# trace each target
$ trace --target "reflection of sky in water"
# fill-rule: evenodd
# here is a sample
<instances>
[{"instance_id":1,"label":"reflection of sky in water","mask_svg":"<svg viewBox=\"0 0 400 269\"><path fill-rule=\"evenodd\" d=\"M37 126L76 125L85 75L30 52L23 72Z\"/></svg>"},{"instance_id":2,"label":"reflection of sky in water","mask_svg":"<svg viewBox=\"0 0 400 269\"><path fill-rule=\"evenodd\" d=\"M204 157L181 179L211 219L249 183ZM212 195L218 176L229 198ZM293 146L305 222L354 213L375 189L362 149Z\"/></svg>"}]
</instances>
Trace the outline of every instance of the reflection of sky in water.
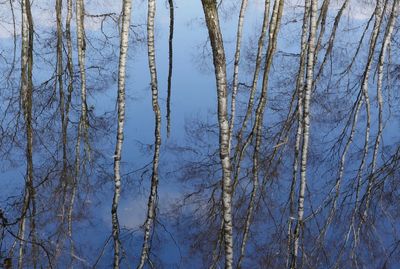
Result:
<instances>
[{"instance_id":1,"label":"reflection of sky in water","mask_svg":"<svg viewBox=\"0 0 400 269\"><path fill-rule=\"evenodd\" d=\"M175 6L174 60L172 84L172 135L167 141L165 112L167 91L169 14L165 4L160 1L157 8L156 41L156 56L162 118L163 147L184 141L185 137L184 126L193 118L205 118L210 112L214 113L216 106L215 83L210 58L206 60L202 59L201 52L207 37L207 32L203 25L201 1L193 1L177 0ZM122 174L140 168L151 160L152 152L144 157L138 150L138 143L153 144L154 118L150 101L149 77L146 46L142 44L134 49L135 44L131 44L127 71L126 92L126 113L125 136L122 158ZM110 204L112 199L110 193L100 194L99 204L95 203L93 227L89 227L85 224L76 224L77 240L93 246L87 251L95 253L111 232ZM123 188L123 194L119 208L120 226L136 230L143 224L146 212L149 177L145 177L140 194ZM247 14L254 14L254 16L249 16L245 23L245 30L248 34L243 41L243 57L245 48L252 46L249 36L254 41L261 24L261 13L263 9L263 1L258 0L250 4ZM182 191L181 187L175 179L163 174L160 178L159 197L159 208L161 212L168 207L170 201L179 198ZM111 83L109 88L90 98L89 105L93 104L98 112L115 109L116 85ZM18 171L8 171L1 174L2 193L14 195L20 193L24 172L23 168ZM292 38L291 33L298 32L299 24L292 24L284 27L280 36L278 53L298 53L298 38ZM232 64L235 36L236 18L228 19L221 14L223 32L228 62ZM90 14L108 12L112 9L117 13L120 7L117 1L88 1L86 12ZM168 240L161 253L163 259L167 261L179 261L179 254L172 240ZM133 24L145 23L146 2L138 1L133 5ZM352 19L363 20L369 17L372 10L367 7L360 9L360 4L354 2L350 7ZM53 27L54 15L43 10L36 10L33 15L42 14L36 22L36 27ZM142 232L138 231L132 242L125 245L125 251L129 252L128 259L136 258L142 238ZM161 156L161 172L167 172L174 165L172 157L162 149ZM396 131L400 128L397 123L387 128L384 134L384 141L388 143L399 136ZM295 16L302 9L295 6L302 1L290 0L288 4L288 18ZM86 23L87 31L99 31L99 23L91 20ZM0 41L7 40L9 32L6 28L0 28ZM102 261L110 260L111 251L107 251ZM114 150L112 146L108 155L111 164ZM373 131L378 127L374 120L372 125ZM362 139L354 143L362 147ZM34 2L39 6L44 0ZM231 80L231 72L228 72L228 80ZM216 121L216 117L209 117L212 121ZM321 176L315 171L315 178ZM106 268L107 262L101 264ZM371 101L375 94L371 93ZM336 9L340 6L333 4ZM128 248L134 245L134 249ZM253 29L257 30L255 35Z\"/></svg>"}]
</instances>

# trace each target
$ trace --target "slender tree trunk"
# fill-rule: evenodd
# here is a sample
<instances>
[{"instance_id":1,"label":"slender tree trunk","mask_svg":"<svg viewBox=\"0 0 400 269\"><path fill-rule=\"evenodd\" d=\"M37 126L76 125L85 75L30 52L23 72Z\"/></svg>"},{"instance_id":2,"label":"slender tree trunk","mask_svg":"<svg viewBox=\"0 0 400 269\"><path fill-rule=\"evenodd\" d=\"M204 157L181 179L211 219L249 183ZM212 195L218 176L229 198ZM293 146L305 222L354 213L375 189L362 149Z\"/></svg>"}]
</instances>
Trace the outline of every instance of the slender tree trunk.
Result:
<instances>
[{"instance_id":1,"label":"slender tree trunk","mask_svg":"<svg viewBox=\"0 0 400 269\"><path fill-rule=\"evenodd\" d=\"M73 5L72 0L67 0L67 9L66 24L66 28L65 35L66 33L67 53L67 68L69 77L68 86L68 92L65 110L65 125L64 130L67 132L68 128L69 118L69 113L71 104L73 88L73 81L74 73L73 62L72 58L73 50L71 32L71 24L73 9Z\"/></svg>"},{"instance_id":2,"label":"slender tree trunk","mask_svg":"<svg viewBox=\"0 0 400 269\"><path fill-rule=\"evenodd\" d=\"M168 72L167 99L167 135L169 138L171 127L171 98L172 84L173 62L173 45L174 23L174 0L168 0L170 15L169 36L169 40L168 44L169 48L169 63Z\"/></svg>"},{"instance_id":3,"label":"slender tree trunk","mask_svg":"<svg viewBox=\"0 0 400 269\"><path fill-rule=\"evenodd\" d=\"M262 55L263 51L265 36L267 31L269 15L270 4L270 0L265 0L264 9L264 14L261 33L259 37L257 53L255 65L255 70L253 74L252 86L250 91L249 100L247 106L245 117L237 135L237 143L235 149L234 158L234 170L233 189L233 193L236 187L241 168L241 163L245 150L247 146L250 142L250 136L242 146L242 140L243 134L247 127L247 123L251 116L253 111L254 101L258 83L259 75L261 68Z\"/></svg>"},{"instance_id":4,"label":"slender tree trunk","mask_svg":"<svg viewBox=\"0 0 400 269\"><path fill-rule=\"evenodd\" d=\"M242 34L243 30L244 18L248 3L248 0L242 0L241 6L239 14L237 30L236 39L236 46L234 60L233 80L232 87L231 110L229 129L229 149L231 149L232 137L234 126L236 110L236 98L238 89L239 79L239 68L241 48Z\"/></svg>"},{"instance_id":5,"label":"slender tree trunk","mask_svg":"<svg viewBox=\"0 0 400 269\"><path fill-rule=\"evenodd\" d=\"M353 220L359 214L361 205L360 197L362 181L362 173L366 164L368 155L369 145L370 128L371 118L370 111L369 88L369 79L372 67L373 60L380 31L381 27L388 3L388 0L385 1L382 9L382 4L381 0L378 0L376 5L376 18L373 29L371 35L367 64L364 71L361 88L361 92L364 102L365 100L366 120L366 125L364 139L364 144L362 157L360 165L356 176L357 180L356 195L355 206L353 216ZM354 234L354 240L351 255L352 258L355 258L355 252L359 242L359 236L361 228L363 221L360 221L357 230ZM356 259L353 260L356 262Z\"/></svg>"},{"instance_id":6,"label":"slender tree trunk","mask_svg":"<svg viewBox=\"0 0 400 269\"><path fill-rule=\"evenodd\" d=\"M114 242L114 267L115 269L119 268L120 245L119 240L119 222L117 213L121 189L121 185L120 166L122 147L124 136L125 106L125 85L126 63L129 41L129 34L131 14L131 9L132 5L131 0L123 0L122 15L122 25L120 41L119 71L118 80L118 122L116 144L114 158L114 181L115 185L114 194L111 212L112 214L112 226Z\"/></svg>"},{"instance_id":7,"label":"slender tree trunk","mask_svg":"<svg viewBox=\"0 0 400 269\"><path fill-rule=\"evenodd\" d=\"M220 28L217 8L215 0L202 0L204 13L212 48L214 66L218 98L218 111L219 137L220 157L222 169L222 193L223 215L223 229L225 248L225 268L230 269L233 265L233 258L232 205L231 167L229 143L229 128L227 90L226 59L224 50L222 34Z\"/></svg>"},{"instance_id":8,"label":"slender tree trunk","mask_svg":"<svg viewBox=\"0 0 400 269\"><path fill-rule=\"evenodd\" d=\"M85 38L84 17L85 15L84 0L76 0L76 14L77 36L78 60L79 67L80 71L81 85L81 116L83 137L85 148L85 153L87 158L90 159L90 153L88 137L88 126L87 103L86 98L87 94L86 87L86 69L85 65L86 43Z\"/></svg>"},{"instance_id":9,"label":"slender tree trunk","mask_svg":"<svg viewBox=\"0 0 400 269\"><path fill-rule=\"evenodd\" d=\"M335 18L331 33L329 38L328 45L327 49L321 64L315 78L316 82L320 77L320 76L323 72L324 67L328 59L328 58L332 51L337 30L344 11L347 7L349 3L349 0L345 0L337 14Z\"/></svg>"},{"instance_id":10,"label":"slender tree trunk","mask_svg":"<svg viewBox=\"0 0 400 269\"><path fill-rule=\"evenodd\" d=\"M300 185L298 203L298 216L294 239L294 248L291 268L297 268L297 261L300 235L303 226L304 204L307 175L307 162L309 142L310 118L310 102L314 76L314 64L316 43L317 14L318 0L311 0L310 13L310 31L308 43L307 68L306 69L306 84L303 99L303 119L302 123L303 135L302 139L303 141L301 155L300 178Z\"/></svg>"},{"instance_id":11,"label":"slender tree trunk","mask_svg":"<svg viewBox=\"0 0 400 269\"><path fill-rule=\"evenodd\" d=\"M37 257L36 226L35 220L36 210L35 195L33 172L33 137L32 114L32 98L33 84L32 79L33 57L33 22L31 10L30 0L22 0L21 4L22 16L22 29L21 64L21 104L23 111L25 123L26 141L26 161L27 163L25 185L25 192L22 211L22 216L19 228L18 236L20 240L18 264L19 269L23 268L24 249L25 243L26 217L30 206L32 204L30 216L30 230L32 245L32 253L33 267L36 268Z\"/></svg>"},{"instance_id":12,"label":"slender tree trunk","mask_svg":"<svg viewBox=\"0 0 400 269\"><path fill-rule=\"evenodd\" d=\"M239 268L244 257L246 245L255 208L255 203L258 190L259 180L258 166L259 160L259 156L262 139L262 133L264 118L264 113L267 101L267 97L269 76L270 69L272 64L276 48L278 36L283 10L284 0L276 0L274 4L270 25L269 34L269 42L267 50L266 60L264 70L262 86L260 99L255 114L255 120L252 131L254 133L255 141L253 156L252 177L253 175L252 185L253 185L246 217L245 226L243 230L243 238L241 246L241 252L238 265Z\"/></svg>"},{"instance_id":13,"label":"slender tree trunk","mask_svg":"<svg viewBox=\"0 0 400 269\"><path fill-rule=\"evenodd\" d=\"M73 82L74 72L72 56L73 52L71 32L71 24L73 9L73 5L72 0L67 0L66 32L67 52L67 68L69 76L68 87L68 92L66 105L65 112L65 122L66 126L64 127L67 132L67 128L68 130L69 114L72 98L73 86ZM71 179L71 194L68 207L68 224L67 231L70 242L70 249L71 267L74 259L74 253L73 230L72 226L73 218L73 209L75 197L76 193L79 170L79 156L77 155L75 161L75 171ZM78 127L78 142L77 140L78 146L80 142L80 127ZM79 147L78 148L75 154L79 154Z\"/></svg>"},{"instance_id":14,"label":"slender tree trunk","mask_svg":"<svg viewBox=\"0 0 400 269\"><path fill-rule=\"evenodd\" d=\"M314 56L314 63L317 63L318 52L320 51L326 27L326 20L328 13L330 2L330 0L323 0L320 10L320 12L316 23L318 29L318 25L320 26L319 29L318 38L316 38L316 44Z\"/></svg>"},{"instance_id":15,"label":"slender tree trunk","mask_svg":"<svg viewBox=\"0 0 400 269\"><path fill-rule=\"evenodd\" d=\"M333 199L332 207L329 214L327 222L326 222L324 230L327 228L331 221L336 210L337 202L339 195L341 184L343 178L347 154L350 147L353 141L360 110L363 102L361 90L355 102L353 112L352 126L350 132L349 138L348 138L343 151L340 158L339 167L339 171L335 186L335 195ZM378 23L378 19L381 15L381 2L377 2L377 4L375 8L374 15L376 18L373 32L377 31ZM371 64L372 57L368 56L367 67ZM363 32L365 33L368 28ZM362 41L360 39L360 44Z\"/></svg>"},{"instance_id":16,"label":"slender tree trunk","mask_svg":"<svg viewBox=\"0 0 400 269\"><path fill-rule=\"evenodd\" d=\"M369 179L367 188L366 192L365 205L365 209L363 214L363 218L366 219L368 211L370 204L370 200L372 188L375 181L375 174L377 162L377 157L383 130L383 99L382 94L383 78L384 64L388 47L390 46L392 34L393 34L394 27L398 13L399 0L394 0L392 8L387 27L385 33L379 57L378 68L377 90L378 110L378 132L375 141L372 164L371 174Z\"/></svg>"},{"instance_id":17,"label":"slender tree trunk","mask_svg":"<svg viewBox=\"0 0 400 269\"><path fill-rule=\"evenodd\" d=\"M149 257L150 242L150 232L155 220L156 214L156 205L158 193L158 180L159 182L158 174L159 158L161 143L161 113L158 102L158 88L156 66L155 55L154 32L154 23L156 7L156 3L155 0L148 0L147 36L148 54L149 69L151 78L152 104L155 120L155 140L153 162L152 170L151 187L148 203L148 208L146 220L144 226L144 240L139 264L137 268L142 269Z\"/></svg>"},{"instance_id":18,"label":"slender tree trunk","mask_svg":"<svg viewBox=\"0 0 400 269\"><path fill-rule=\"evenodd\" d=\"M304 76L307 52L307 42L308 32L310 17L310 3L311 2L307 1L305 7L303 19L302 34L301 39L300 52L300 56L299 69L297 77L295 93L298 95L297 114L297 120L298 124L296 133L295 144L294 157L292 177L292 181L289 200L289 205L288 234L288 241L287 245L288 255L286 266L289 267L290 265L290 259L293 255L292 250L294 249L292 245L293 237L293 231L292 223L295 218L294 216L295 212L294 204L296 184L298 175L299 158L301 146L303 127L302 121L303 117L303 105L304 83Z\"/></svg>"},{"instance_id":19,"label":"slender tree trunk","mask_svg":"<svg viewBox=\"0 0 400 269\"><path fill-rule=\"evenodd\" d=\"M78 59L78 63L80 72L81 96L81 112L78 125L76 145L75 146L75 164L71 195L68 212L68 235L70 239L70 254L71 258L70 267L72 267L75 259L75 250L72 235L73 209L77 191L80 174L81 154L80 150L82 134L85 146L85 152L89 155L88 140L87 103L86 102L86 81L85 58L85 52L86 48L84 26L84 0L76 0L76 17L77 37ZM72 45L70 42L70 23L72 16L72 0L67 3L67 34L68 58L68 68L70 75L73 74L72 55ZM70 81L69 88L69 94L68 99L70 100L73 88L72 81Z\"/></svg>"}]
</instances>

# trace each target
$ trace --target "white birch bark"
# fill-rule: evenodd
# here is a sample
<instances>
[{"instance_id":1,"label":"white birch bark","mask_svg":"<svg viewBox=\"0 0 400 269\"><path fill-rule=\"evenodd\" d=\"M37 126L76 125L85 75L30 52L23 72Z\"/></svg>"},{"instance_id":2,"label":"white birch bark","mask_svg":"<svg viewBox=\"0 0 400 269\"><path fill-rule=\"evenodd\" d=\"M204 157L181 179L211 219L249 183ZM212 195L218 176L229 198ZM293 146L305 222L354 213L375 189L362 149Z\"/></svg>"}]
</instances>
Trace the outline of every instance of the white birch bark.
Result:
<instances>
[{"instance_id":1,"label":"white birch bark","mask_svg":"<svg viewBox=\"0 0 400 269\"><path fill-rule=\"evenodd\" d=\"M77 37L78 59L78 63L80 72L81 94L81 117L80 121L82 121L82 126L83 138L85 149L86 158L90 159L90 153L88 137L88 121L87 108L87 104L86 73L85 59L86 51L86 47L84 22L85 12L84 4L84 0L76 0L76 19Z\"/></svg>"},{"instance_id":2,"label":"white birch bark","mask_svg":"<svg viewBox=\"0 0 400 269\"><path fill-rule=\"evenodd\" d=\"M65 121L68 126L69 119L69 114L72 97L73 87L73 80L74 72L72 56L73 50L72 45L71 28L71 24L73 9L73 5L72 0L67 0L66 32L67 54L67 68L69 76L68 87L68 92L65 111ZM74 244L72 236L73 236L73 208L76 194L77 184L77 176L79 169L79 155L75 157L75 172L72 178L71 182L72 188L68 208L67 218L68 218L67 232L70 242L70 253L71 263L73 262L74 256ZM78 135L77 144L80 145L80 127L78 127ZM79 154L79 145L76 150L76 154ZM67 130L67 126L64 128Z\"/></svg>"},{"instance_id":3,"label":"white birch bark","mask_svg":"<svg viewBox=\"0 0 400 269\"><path fill-rule=\"evenodd\" d=\"M387 5L387 0L382 9L382 0L378 0L376 6L376 17L373 30L372 30L369 48L367 63L364 71L361 88L361 92L365 103L366 115L366 125L364 141L363 153L362 158L357 174L356 200L355 203L355 216L359 211L359 199L361 188L362 172L364 168L368 154L369 142L371 117L370 112L369 89L369 79L372 67L373 59L383 18ZM355 235L355 245L357 245L358 237L361 226L360 222L357 233Z\"/></svg>"},{"instance_id":4,"label":"white birch bark","mask_svg":"<svg viewBox=\"0 0 400 269\"><path fill-rule=\"evenodd\" d=\"M388 48L390 45L396 19L398 15L399 0L394 0L387 27L385 32L378 63L377 74L378 72L377 87L378 115L378 130L377 135L375 140L375 144L373 154L371 174L369 179L365 197L366 204L365 205L365 209L362 217L366 220L368 211L370 204L370 200L372 188L375 181L375 176L374 174L376 170L377 157L378 153L383 130L383 103L382 90L384 70L384 64Z\"/></svg>"},{"instance_id":5,"label":"white birch bark","mask_svg":"<svg viewBox=\"0 0 400 269\"><path fill-rule=\"evenodd\" d=\"M230 136L229 145L229 149L231 149L232 137L234 127L236 108L236 98L238 89L239 77L239 68L241 48L242 35L243 31L244 18L248 3L248 0L242 0L238 21L236 39L236 44L234 60L233 80L232 87L231 110L229 129L229 138Z\"/></svg>"},{"instance_id":6,"label":"white birch bark","mask_svg":"<svg viewBox=\"0 0 400 269\"><path fill-rule=\"evenodd\" d=\"M26 71L28 63L29 36L28 30L29 26L27 16L26 5L26 1L30 0L21 0L22 21L22 25L21 34L22 38L21 53L21 77L22 81L21 86L21 103L23 107L26 100L26 94L28 90L28 86L26 76ZM20 239L19 248L18 265L18 269L21 269L23 266L23 261L25 241L25 231L27 207L29 204L29 192L27 187L25 187L24 202L23 201L22 215L21 220L19 225L18 238ZM28 179L24 179L26 180L26 186L28 183Z\"/></svg>"},{"instance_id":7,"label":"white birch bark","mask_svg":"<svg viewBox=\"0 0 400 269\"><path fill-rule=\"evenodd\" d=\"M81 90L80 94L81 100L81 113L78 125L76 145L75 146L75 168L72 189L68 212L68 233L70 240L70 248L71 268L76 257L74 244L72 236L72 228L74 204L77 192L80 174L80 168L81 160L80 156L81 140L83 133L83 139L85 142L85 148L88 154L87 118L86 89L85 51L86 49L85 41L84 22L84 0L76 0L76 19L78 62L80 74L80 82ZM68 68L70 73L73 73L72 60L72 45L70 42L70 36L67 36L68 56ZM72 0L67 3L67 21L68 29L70 29L70 21L72 17ZM69 96L72 92L72 81L70 81L69 90Z\"/></svg>"},{"instance_id":8,"label":"white birch bark","mask_svg":"<svg viewBox=\"0 0 400 269\"><path fill-rule=\"evenodd\" d=\"M140 262L137 268L142 269L149 258L150 240L150 232L155 220L156 214L156 207L158 188L158 184L159 178L158 174L159 158L161 143L161 113L158 101L158 88L156 66L155 55L154 32L154 23L156 8L156 4L155 0L148 0L147 34L148 60L151 80L152 104L155 120L155 140L152 173L150 194L149 196L146 220L144 226L144 239L140 258Z\"/></svg>"},{"instance_id":9,"label":"white birch bark","mask_svg":"<svg viewBox=\"0 0 400 269\"><path fill-rule=\"evenodd\" d=\"M253 155L253 165L252 169L253 177L252 183L253 185L249 205L247 211L246 219L243 233L243 237L241 245L241 253L239 258L238 267L240 268L244 255L253 215L255 203L259 182L258 170L259 154L261 144L263 123L264 113L267 100L267 92L268 88L269 74L276 48L277 41L284 4L284 0L275 0L270 24L269 35L269 40L263 77L261 96L256 111L255 118L255 122L253 126L253 130L255 138L255 143Z\"/></svg>"},{"instance_id":10,"label":"white birch bark","mask_svg":"<svg viewBox=\"0 0 400 269\"><path fill-rule=\"evenodd\" d=\"M234 175L233 178L233 194L238 182L238 178L240 174L241 166L241 162L245 151L251 139L250 135L242 146L242 140L243 134L247 127L247 123L250 118L252 114L253 110L255 95L257 88L258 81L261 68L262 55L264 46L264 41L268 26L269 18L270 0L265 0L264 7L264 11L262 27L258 42L257 54L255 64L255 69L253 75L252 84L249 97L249 101L247 103L247 107L245 117L238 132L237 137L237 142L233 158Z\"/></svg>"},{"instance_id":11,"label":"white birch bark","mask_svg":"<svg viewBox=\"0 0 400 269\"><path fill-rule=\"evenodd\" d=\"M35 217L36 213L35 196L35 191L33 183L33 144L32 109L32 93L33 87L32 78L33 56L33 24L30 0L21 0L22 23L21 34L22 35L21 54L21 106L22 106L25 123L26 141L26 161L27 165L26 169L25 188L21 220L19 226L18 235L19 241L20 239L18 262L18 268L21 269L24 267L23 262L25 252L24 248L25 246L26 220L28 210L31 204L30 229L31 229L30 234L32 238L32 252L33 266L36 267L37 252L36 239Z\"/></svg>"},{"instance_id":12,"label":"white birch bark","mask_svg":"<svg viewBox=\"0 0 400 269\"><path fill-rule=\"evenodd\" d=\"M118 108L118 115L117 134L114 158L114 194L111 211L112 217L112 231L114 242L114 263L113 265L115 269L119 268L120 251L119 232L120 228L118 218L118 207L121 189L121 183L120 166L122 147L124 136L125 106L125 87L126 63L128 48L131 13L132 1L130 0L123 0L122 15L122 25L120 41L119 71L118 78L118 98L117 102Z\"/></svg>"},{"instance_id":13,"label":"white birch bark","mask_svg":"<svg viewBox=\"0 0 400 269\"><path fill-rule=\"evenodd\" d=\"M326 227L330 223L333 217L334 212L336 209L337 201L339 194L341 183L343 178L346 160L347 154L350 147L353 141L360 110L362 106L363 102L363 89L361 89L354 106L352 125L350 132L349 138L348 138L340 159L339 168L339 172L338 177L336 181L335 187L335 196L333 200L333 204L329 215ZM373 44L374 35L377 35L379 28L379 18L381 17L382 7L381 8L382 2L378 1L375 8L374 15L376 18L373 29L371 37L370 44ZM369 54L365 70L364 72L364 76L363 80L365 80L366 73L370 70L372 62L371 47L369 53ZM365 84L365 82L362 83Z\"/></svg>"},{"instance_id":14,"label":"white birch bark","mask_svg":"<svg viewBox=\"0 0 400 269\"><path fill-rule=\"evenodd\" d=\"M306 81L303 104L303 119L302 123L303 135L303 141L301 155L300 178L300 185L298 201L298 215L297 224L295 229L294 246L292 263L291 268L296 268L297 264L296 264L298 253L300 234L303 225L304 209L304 203L307 175L307 160L309 143L310 117L310 102L312 89L313 85L315 52L316 44L317 12L318 4L317 0L311 0L310 13L310 31L308 43L307 68L306 69ZM306 6L308 0L306 0Z\"/></svg>"},{"instance_id":15,"label":"white birch bark","mask_svg":"<svg viewBox=\"0 0 400 269\"><path fill-rule=\"evenodd\" d=\"M219 148L222 171L222 193L223 215L223 229L225 257L225 268L230 269L233 265L233 234L232 211L232 197L231 174L231 167L229 147L229 123L228 114L227 85L226 60L222 36L220 28L217 8L215 0L202 0L203 9L211 43L217 90L218 102L219 143Z\"/></svg>"},{"instance_id":16,"label":"white birch bark","mask_svg":"<svg viewBox=\"0 0 400 269\"><path fill-rule=\"evenodd\" d=\"M310 3L308 0L305 4L305 8L304 12L302 30L300 49L300 56L298 76L297 77L295 93L297 93L298 97L297 110L297 124L298 124L296 133L295 142L294 158L292 176L292 180L289 201L289 205L288 234L287 251L288 257L286 263L286 267L289 267L290 263L290 257L293 257L292 249L293 230L292 223L295 218L294 214L295 212L294 203L296 186L298 173L299 159L300 150L302 138L303 126L302 122L303 116L303 105L304 83L304 76L307 51L308 46L307 41L310 17Z\"/></svg>"},{"instance_id":17,"label":"white birch bark","mask_svg":"<svg viewBox=\"0 0 400 269\"><path fill-rule=\"evenodd\" d=\"M73 53L72 43L71 30L71 24L73 9L73 5L72 0L67 0L67 5L66 26L66 31L65 31L67 47L67 68L69 76L68 87L68 92L65 111L65 121L66 125L65 129L67 129L67 127L69 119L69 114L72 97L73 85L73 77L74 75L72 55Z\"/></svg>"}]
</instances>

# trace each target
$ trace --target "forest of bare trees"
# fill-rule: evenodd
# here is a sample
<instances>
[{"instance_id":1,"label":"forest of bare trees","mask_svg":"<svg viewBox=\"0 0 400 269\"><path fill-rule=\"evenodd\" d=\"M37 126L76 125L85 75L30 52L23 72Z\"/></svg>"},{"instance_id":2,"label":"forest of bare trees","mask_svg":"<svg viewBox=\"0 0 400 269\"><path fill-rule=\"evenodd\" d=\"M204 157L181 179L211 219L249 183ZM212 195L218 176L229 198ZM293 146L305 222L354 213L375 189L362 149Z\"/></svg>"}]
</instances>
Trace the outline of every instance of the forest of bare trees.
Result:
<instances>
[{"instance_id":1,"label":"forest of bare trees","mask_svg":"<svg viewBox=\"0 0 400 269\"><path fill-rule=\"evenodd\" d=\"M117 0L0 0L0 262L1 268L258 268L400 268L400 253L400 0Z\"/></svg>"}]
</instances>

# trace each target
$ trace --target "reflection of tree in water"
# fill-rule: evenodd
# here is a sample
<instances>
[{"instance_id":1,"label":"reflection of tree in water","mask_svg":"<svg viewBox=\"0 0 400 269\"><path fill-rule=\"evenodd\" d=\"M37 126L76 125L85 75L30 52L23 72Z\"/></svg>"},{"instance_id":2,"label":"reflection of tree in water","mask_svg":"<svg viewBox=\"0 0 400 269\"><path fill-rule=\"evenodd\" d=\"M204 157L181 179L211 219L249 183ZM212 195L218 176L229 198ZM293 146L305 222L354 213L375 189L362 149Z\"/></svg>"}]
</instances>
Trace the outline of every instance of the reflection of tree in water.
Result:
<instances>
[{"instance_id":1,"label":"reflection of tree in water","mask_svg":"<svg viewBox=\"0 0 400 269\"><path fill-rule=\"evenodd\" d=\"M391 264L398 240L382 233L383 229L394 224L395 217L383 209L391 207L384 198L388 192L393 199L393 185L387 189L377 185L376 178L381 177L380 184L394 180L392 168L398 157L396 142L381 148L384 111L393 111L393 103L383 101L382 92L394 85L387 54L392 37L398 5L397 1L383 1L376 3L375 13L363 27L359 43L353 37L351 47L345 35L341 35L340 23L350 1L343 1L336 12L329 11L330 1L321 1L317 10L317 1L306 1L300 54L284 53L283 48L274 55L275 70L267 74L272 82L269 91L269 105L262 136L261 165L254 169L257 146L255 125L247 127L247 113L238 114L236 129L236 148L231 156L233 163L233 177L238 180L233 199L233 216L237 238L235 244L239 267L244 255L243 267L281 267L285 262L290 267L308 267L329 266L340 267ZM196 186L195 190L186 196L180 207L199 208L194 216L184 215L178 224L191 228L189 233L194 253L202 253L201 258L209 264L222 263L223 251L222 235L210 233L221 227L219 191L219 172L218 161L211 159L210 152L204 154L204 148L216 149L216 145L209 145L206 140L216 127L192 123L192 127L197 129L187 135L192 138L185 149L185 157L190 161L180 175L191 186ZM306 166L305 127L310 126L306 119L307 86L311 95L311 123L309 161ZM251 107L254 86L243 79L243 92L248 92ZM253 124L257 124L257 117L262 116L264 110L250 110ZM257 58L253 52L251 62L257 75ZM311 28L314 11L315 39L310 38ZM300 68L295 71L293 58L300 60ZM316 53L310 55L311 44L315 44ZM391 82L382 82L384 72ZM255 98L262 100L262 86L261 93L256 93ZM196 141L204 141L201 146L193 147ZM264 65L268 64L268 49L264 59ZM250 233L250 240L246 251L246 240ZM311 182L306 183L306 170ZM273 12L269 28L273 26ZM358 36L357 30L352 29L352 33ZM205 177L214 179L206 183ZM370 257L386 257L374 260ZM293 174L291 182L286 180ZM315 79L308 82L306 77ZM255 180L260 173L260 181ZM258 187L260 191L253 197ZM273 2L276 7L280 1Z\"/></svg>"},{"instance_id":2,"label":"reflection of tree in water","mask_svg":"<svg viewBox=\"0 0 400 269\"><path fill-rule=\"evenodd\" d=\"M108 135L111 124L109 113L100 114L93 110L93 105L86 105L86 91L92 94L104 87L111 76L113 53L111 49L115 40L107 39L101 50L92 45L85 45L82 37L78 47L81 52L90 47L91 60L84 64L84 55L80 54L79 66L82 66L81 70L74 64L77 54L73 44L76 36L71 28L73 17L80 18L75 16L76 7L72 1L66 1L64 8L62 1L57 0L55 6L57 27L54 33L35 27L35 19L32 14L30 1L23 1L19 8L11 0L9 8L13 11L13 18L18 22L16 10L22 11L21 39L14 35L14 53L21 48L21 58L14 54L15 59L10 65L2 66L8 75L2 78L5 86L2 98L2 146L3 168L23 166L21 160L26 159L26 170L24 196L15 195L2 199L2 257L19 257L14 267L24 268L28 265L37 268L43 263L55 267L61 262L73 265L73 261L88 263L85 259L86 252L83 245L75 246L74 223L90 219L92 212L90 203L97 188L101 187L109 176L109 161L103 145ZM13 80L21 70L21 89ZM81 71L86 73L90 81L86 83ZM11 177L18 176L20 172L12 172ZM16 66L21 60L21 69ZM94 37L86 35L89 41ZM103 57L92 57L96 54ZM12 183L17 187L20 183ZM109 66L103 64L106 60Z\"/></svg>"},{"instance_id":3,"label":"reflection of tree in water","mask_svg":"<svg viewBox=\"0 0 400 269\"><path fill-rule=\"evenodd\" d=\"M185 125L187 142L174 143L168 139L161 148L163 110L159 106L159 94L164 88L158 84L155 47L156 1L148 0L147 34L148 62L154 118L154 141L145 151L153 158L145 167L121 174L121 166L144 162L123 156L125 113L125 78L130 72L127 57L129 40L141 41L141 28L130 21L131 0L122 1L122 14L87 12L84 0L55 0L55 19L53 28L36 27L38 4L23 0L18 7L14 1L0 3L9 12L11 35L1 51L2 75L0 148L5 172L11 171L18 191L2 194L0 215L2 236L0 254L6 268L73 267L112 266L118 268L138 263L138 268L182 265L200 268L264 268L387 267L396 266L400 240L398 236L399 172L399 151L396 120L398 116L398 33L398 0L380 0L363 3L374 10L366 21L351 17L356 0L306 0L300 4L282 0L265 0L257 15L260 22L256 30L247 26L254 3L243 0L234 5L210 0L201 1L209 40L206 45L215 71L217 104L212 104L216 112L208 118L194 118ZM169 24L166 82L166 135L174 134L174 109L172 76L176 80L181 74L172 72L178 50L173 51L175 8L180 4L168 0ZM138 229L120 225L126 216L118 213L121 193L139 193L142 188L148 202L143 211L144 225ZM112 88L118 80L117 114L109 112L95 101L108 87ZM105 200L112 205L110 226L103 227L101 212L95 205L103 205ZM179 201L165 199L162 188L170 182L179 193ZM235 29L234 45L230 45L226 24ZM100 239L90 237L100 230L110 232ZM181 257L165 258L177 248ZM98 21L98 30L86 28L94 21ZM107 185L113 177L114 187Z\"/></svg>"}]
</instances>

